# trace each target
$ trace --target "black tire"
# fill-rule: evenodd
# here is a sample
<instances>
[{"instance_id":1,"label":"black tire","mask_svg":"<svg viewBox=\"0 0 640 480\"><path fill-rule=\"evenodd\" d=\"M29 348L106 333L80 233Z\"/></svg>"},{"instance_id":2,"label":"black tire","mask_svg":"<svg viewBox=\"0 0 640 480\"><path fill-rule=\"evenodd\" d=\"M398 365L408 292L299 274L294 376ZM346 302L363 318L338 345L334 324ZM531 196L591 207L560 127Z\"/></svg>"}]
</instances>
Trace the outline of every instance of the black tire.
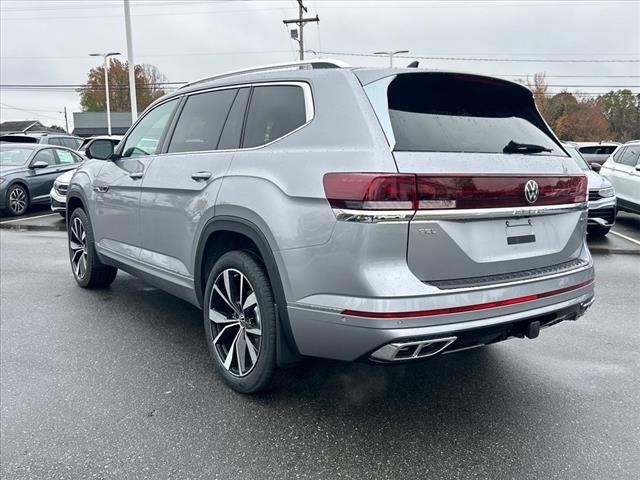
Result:
<instances>
[{"instance_id":1,"label":"black tire","mask_svg":"<svg viewBox=\"0 0 640 480\"><path fill-rule=\"evenodd\" d=\"M29 193L25 186L21 184L15 184L7 190L5 202L6 210L10 216L20 216L27 212L30 205L30 200Z\"/></svg>"},{"instance_id":2,"label":"black tire","mask_svg":"<svg viewBox=\"0 0 640 480\"><path fill-rule=\"evenodd\" d=\"M108 286L115 280L117 273L117 268L102 264L96 254L94 242L94 237L91 225L85 212L80 207L73 211L67 226L69 253L73 275L79 286L83 288L102 288Z\"/></svg>"},{"instance_id":3,"label":"black tire","mask_svg":"<svg viewBox=\"0 0 640 480\"><path fill-rule=\"evenodd\" d=\"M600 238L605 236L609 233L610 229L610 227L605 227L598 225L587 226L587 233L592 237L596 237Z\"/></svg>"},{"instance_id":4,"label":"black tire","mask_svg":"<svg viewBox=\"0 0 640 480\"><path fill-rule=\"evenodd\" d=\"M276 372L276 314L273 294L268 276L259 259L249 253L241 251L232 251L223 255L214 265L208 275L204 298L203 318L207 342L214 366L226 384L240 393L253 394L273 386ZM241 362L238 352L243 350ZM231 298L231 304L224 298ZM213 344L218 336L219 342ZM230 363L225 366L230 357Z\"/></svg>"}]
</instances>

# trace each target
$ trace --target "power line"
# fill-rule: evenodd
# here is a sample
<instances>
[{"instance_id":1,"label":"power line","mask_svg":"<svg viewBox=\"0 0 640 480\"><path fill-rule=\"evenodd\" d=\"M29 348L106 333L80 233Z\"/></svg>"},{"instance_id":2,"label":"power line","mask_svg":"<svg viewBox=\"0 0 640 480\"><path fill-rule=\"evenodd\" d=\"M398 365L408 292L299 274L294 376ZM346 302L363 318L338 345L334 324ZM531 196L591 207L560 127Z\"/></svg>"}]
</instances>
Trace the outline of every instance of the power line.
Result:
<instances>
[{"instance_id":1,"label":"power line","mask_svg":"<svg viewBox=\"0 0 640 480\"><path fill-rule=\"evenodd\" d=\"M473 57L448 57L442 56L406 55L399 55L395 58L416 59L438 60L455 61L475 61L498 62L525 62L530 63L534 62L555 63L640 63L639 59L528 59ZM326 55L352 56L357 57L377 57L379 56L369 53L319 51L315 53Z\"/></svg>"},{"instance_id":2,"label":"power line","mask_svg":"<svg viewBox=\"0 0 640 480\"><path fill-rule=\"evenodd\" d=\"M283 20L284 25L294 24L298 25L298 30L291 30L291 38L295 39L299 44L299 59L300 61L304 60L304 28L307 23L314 22L319 23L319 16L304 18L304 13L308 12L308 9L304 5L302 0L297 0L298 5L299 15L297 19L287 19Z\"/></svg>"}]
</instances>

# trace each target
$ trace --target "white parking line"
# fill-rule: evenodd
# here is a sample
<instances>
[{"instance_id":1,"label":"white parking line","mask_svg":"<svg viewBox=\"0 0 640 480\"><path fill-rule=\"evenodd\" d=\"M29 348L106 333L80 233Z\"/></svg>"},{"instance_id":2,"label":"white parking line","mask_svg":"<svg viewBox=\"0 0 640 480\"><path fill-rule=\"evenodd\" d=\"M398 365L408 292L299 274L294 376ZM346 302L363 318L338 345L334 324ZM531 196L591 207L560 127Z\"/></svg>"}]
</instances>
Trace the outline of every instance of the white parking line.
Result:
<instances>
[{"instance_id":1,"label":"white parking line","mask_svg":"<svg viewBox=\"0 0 640 480\"><path fill-rule=\"evenodd\" d=\"M635 244L640 246L640 241L632 238L623 234L613 231L608 232L610 233L617 236L622 238Z\"/></svg>"},{"instance_id":2,"label":"white parking line","mask_svg":"<svg viewBox=\"0 0 640 480\"><path fill-rule=\"evenodd\" d=\"M10 220L0 221L0 224L11 223L21 221L25 221L33 219L43 218L54 215L58 215L55 213L50 213L48 214L43 215L28 217L24 217Z\"/></svg>"}]
</instances>

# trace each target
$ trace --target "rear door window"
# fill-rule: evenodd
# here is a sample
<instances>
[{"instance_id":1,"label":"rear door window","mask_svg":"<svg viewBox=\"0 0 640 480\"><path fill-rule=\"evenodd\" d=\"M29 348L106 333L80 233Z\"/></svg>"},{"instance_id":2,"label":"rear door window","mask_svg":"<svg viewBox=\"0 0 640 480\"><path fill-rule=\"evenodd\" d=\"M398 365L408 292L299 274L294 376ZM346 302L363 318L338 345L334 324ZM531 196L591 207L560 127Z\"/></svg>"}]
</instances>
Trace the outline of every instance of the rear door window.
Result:
<instances>
[{"instance_id":1,"label":"rear door window","mask_svg":"<svg viewBox=\"0 0 640 480\"><path fill-rule=\"evenodd\" d=\"M390 121L395 141L394 151L469 152L490 153L503 153L504 148L512 141L522 144L532 144L551 150L540 154L566 156L554 139L536 109L531 93L516 85L497 79L467 75L428 73L401 74L389 83L387 90L388 119L380 118L383 129ZM379 102L371 99L376 113L381 117ZM368 93L374 90L368 85L365 89ZM389 82L388 78L379 82Z\"/></svg>"},{"instance_id":2,"label":"rear door window","mask_svg":"<svg viewBox=\"0 0 640 480\"><path fill-rule=\"evenodd\" d=\"M306 114L304 92L302 87L293 85L271 85L254 87L250 102L243 141L243 148L257 147L271 142L291 132L306 123Z\"/></svg>"},{"instance_id":3,"label":"rear door window","mask_svg":"<svg viewBox=\"0 0 640 480\"><path fill-rule=\"evenodd\" d=\"M70 165L81 162L81 158L68 150L62 149L56 149L56 155L57 153L59 163L63 165Z\"/></svg>"},{"instance_id":4,"label":"rear door window","mask_svg":"<svg viewBox=\"0 0 640 480\"><path fill-rule=\"evenodd\" d=\"M188 97L177 123L168 149L168 153L216 150L225 122L237 93L237 89L227 89L192 95Z\"/></svg>"}]
</instances>

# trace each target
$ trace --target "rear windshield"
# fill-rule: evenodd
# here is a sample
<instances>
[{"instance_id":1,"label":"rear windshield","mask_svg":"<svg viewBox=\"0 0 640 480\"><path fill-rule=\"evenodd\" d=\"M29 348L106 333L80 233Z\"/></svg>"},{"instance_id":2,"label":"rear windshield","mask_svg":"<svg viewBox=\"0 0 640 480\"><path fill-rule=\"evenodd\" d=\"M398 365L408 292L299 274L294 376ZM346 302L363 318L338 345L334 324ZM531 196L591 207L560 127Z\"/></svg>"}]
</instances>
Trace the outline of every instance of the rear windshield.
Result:
<instances>
[{"instance_id":1,"label":"rear windshield","mask_svg":"<svg viewBox=\"0 0 640 480\"><path fill-rule=\"evenodd\" d=\"M436 73L399 74L387 87L388 114L394 137L396 151L478 152L487 153L501 153L510 142L535 145L551 151L536 154L566 156L551 136L535 107L531 94L522 88L501 80L467 75Z\"/></svg>"},{"instance_id":2,"label":"rear windshield","mask_svg":"<svg viewBox=\"0 0 640 480\"><path fill-rule=\"evenodd\" d=\"M610 155L616 150L617 146L602 146L592 146L582 147L578 149L582 154L593 155Z\"/></svg>"}]
</instances>

